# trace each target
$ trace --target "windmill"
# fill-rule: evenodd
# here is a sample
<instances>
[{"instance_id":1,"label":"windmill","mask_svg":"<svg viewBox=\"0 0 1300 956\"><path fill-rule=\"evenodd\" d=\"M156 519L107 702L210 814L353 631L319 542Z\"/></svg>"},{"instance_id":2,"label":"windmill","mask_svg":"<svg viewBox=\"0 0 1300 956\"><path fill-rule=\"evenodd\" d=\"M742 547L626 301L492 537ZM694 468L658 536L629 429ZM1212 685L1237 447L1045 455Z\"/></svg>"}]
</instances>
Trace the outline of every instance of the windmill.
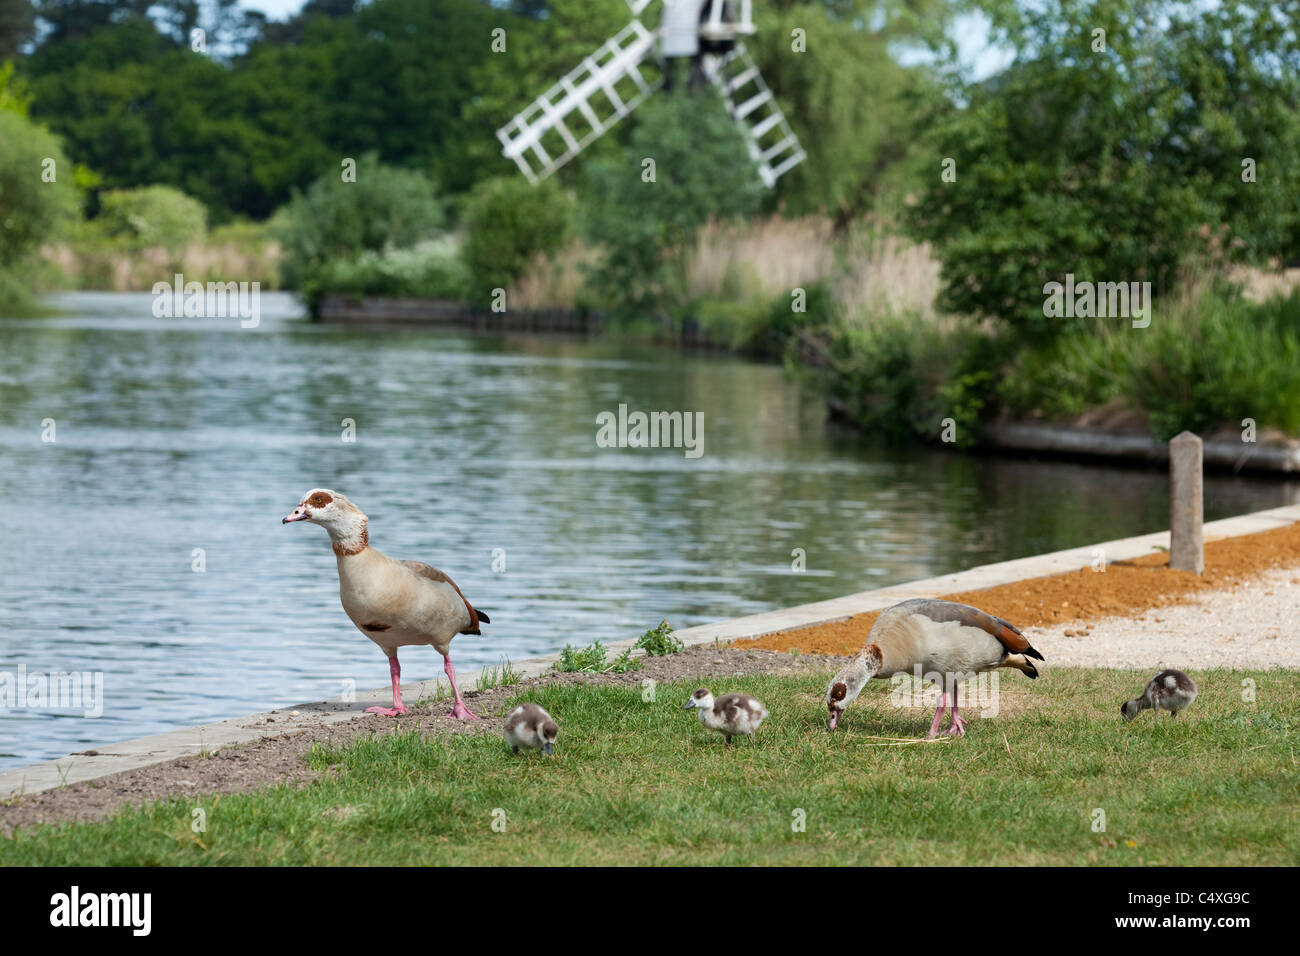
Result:
<instances>
[{"instance_id":1,"label":"windmill","mask_svg":"<svg viewBox=\"0 0 1300 956\"><path fill-rule=\"evenodd\" d=\"M742 133L761 179L768 187L807 156L740 38L756 32L752 22L752 0L658 0L662 10L658 29L651 31L638 18L657 0L626 0L634 19L585 59L582 63L496 132L507 158L513 159L530 182L537 183L567 163L664 84L662 80L649 81L640 68L656 48L665 60L692 58L699 74L719 89L727 110Z\"/></svg>"}]
</instances>

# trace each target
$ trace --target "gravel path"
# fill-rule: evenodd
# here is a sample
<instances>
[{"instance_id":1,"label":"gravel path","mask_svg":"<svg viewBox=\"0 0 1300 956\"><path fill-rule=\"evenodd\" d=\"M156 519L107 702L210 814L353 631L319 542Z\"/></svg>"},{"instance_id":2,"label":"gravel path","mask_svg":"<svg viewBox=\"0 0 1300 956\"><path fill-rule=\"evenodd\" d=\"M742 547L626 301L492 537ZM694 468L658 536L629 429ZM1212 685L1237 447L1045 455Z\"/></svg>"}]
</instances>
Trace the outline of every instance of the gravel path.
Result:
<instances>
[{"instance_id":1,"label":"gravel path","mask_svg":"<svg viewBox=\"0 0 1300 956\"><path fill-rule=\"evenodd\" d=\"M1083 623L1075 622L1057 626L1024 628L1026 634L1047 659L1047 665L1119 668L1300 668L1300 567L1265 573L1247 583L1221 590L1201 592L1184 604L1153 609L1132 616L1102 617Z\"/></svg>"}]
</instances>

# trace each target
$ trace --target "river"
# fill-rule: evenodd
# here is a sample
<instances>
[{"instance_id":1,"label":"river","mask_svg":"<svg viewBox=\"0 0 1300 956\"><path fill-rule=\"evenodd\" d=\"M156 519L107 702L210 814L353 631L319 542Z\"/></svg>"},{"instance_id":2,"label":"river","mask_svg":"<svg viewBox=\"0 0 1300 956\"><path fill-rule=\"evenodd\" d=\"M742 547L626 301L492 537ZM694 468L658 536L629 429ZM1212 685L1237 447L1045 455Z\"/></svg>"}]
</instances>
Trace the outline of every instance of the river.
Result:
<instances>
[{"instance_id":1,"label":"river","mask_svg":"<svg viewBox=\"0 0 1300 956\"><path fill-rule=\"evenodd\" d=\"M412 329L368 330L312 325L288 295L263 295L256 328L232 319L158 319L150 295L81 293L53 296L54 316L0 319L0 678L73 671L103 674L102 715L24 698L0 712L0 768L17 766L114 741L339 694L348 680L360 689L387 685L384 655L351 625L339 607L335 562L323 529L280 521L312 486L341 490L369 514L371 544L390 554L440 566L493 621L484 637L458 637L452 657L462 671L586 643L632 637L664 618L681 627L1167 527L1167 479L1159 471L964 455L926 448L890 448L827 424L823 402L789 382L780 368L739 359L605 343L533 338L494 339ZM598 415L633 410L699 414L700 449L607 447L597 441ZM1208 520L1300 500L1296 482L1211 476L1205 485ZM409 648L403 653L404 679L439 676L443 662L432 648ZM807 570L791 570L801 551Z\"/></svg>"}]
</instances>

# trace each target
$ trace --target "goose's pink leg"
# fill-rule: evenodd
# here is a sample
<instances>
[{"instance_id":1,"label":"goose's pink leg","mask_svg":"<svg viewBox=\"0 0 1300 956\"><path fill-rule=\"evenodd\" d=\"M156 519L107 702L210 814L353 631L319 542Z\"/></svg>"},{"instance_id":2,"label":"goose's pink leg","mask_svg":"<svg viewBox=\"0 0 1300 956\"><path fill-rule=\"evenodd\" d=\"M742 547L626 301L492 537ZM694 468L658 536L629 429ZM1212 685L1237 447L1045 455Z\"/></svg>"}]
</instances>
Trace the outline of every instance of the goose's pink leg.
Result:
<instances>
[{"instance_id":1,"label":"goose's pink leg","mask_svg":"<svg viewBox=\"0 0 1300 956\"><path fill-rule=\"evenodd\" d=\"M952 693L952 720L951 724L945 733L947 735L964 736L966 722L961 718L958 707L958 689L954 687Z\"/></svg>"},{"instance_id":2,"label":"goose's pink leg","mask_svg":"<svg viewBox=\"0 0 1300 956\"><path fill-rule=\"evenodd\" d=\"M943 715L947 707L948 700L946 691L941 693L937 709L928 736L930 738L935 738L938 734L938 729Z\"/></svg>"},{"instance_id":3,"label":"goose's pink leg","mask_svg":"<svg viewBox=\"0 0 1300 956\"><path fill-rule=\"evenodd\" d=\"M400 664L395 653L389 660L393 699L393 707L389 708L378 706L368 707L365 712L379 714L384 716L395 717L409 712L402 702L400 690Z\"/></svg>"},{"instance_id":4,"label":"goose's pink leg","mask_svg":"<svg viewBox=\"0 0 1300 956\"><path fill-rule=\"evenodd\" d=\"M452 687L455 700L454 706L448 717L460 719L479 719L470 712L460 697L455 678L455 671L448 655L444 659L444 670Z\"/></svg>"}]
</instances>

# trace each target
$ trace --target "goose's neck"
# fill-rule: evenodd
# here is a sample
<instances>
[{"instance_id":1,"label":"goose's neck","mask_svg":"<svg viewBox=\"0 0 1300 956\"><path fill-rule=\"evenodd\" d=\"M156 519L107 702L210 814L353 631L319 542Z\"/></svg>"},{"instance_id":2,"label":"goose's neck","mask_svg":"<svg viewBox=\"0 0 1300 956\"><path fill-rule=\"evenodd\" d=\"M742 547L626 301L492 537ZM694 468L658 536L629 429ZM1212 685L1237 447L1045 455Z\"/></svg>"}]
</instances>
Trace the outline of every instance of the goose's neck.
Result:
<instances>
[{"instance_id":1,"label":"goose's neck","mask_svg":"<svg viewBox=\"0 0 1300 956\"><path fill-rule=\"evenodd\" d=\"M367 519L363 516L354 522L339 528L331 527L327 529L330 536L332 548L336 556L340 558L357 555L366 550L368 546L368 538Z\"/></svg>"},{"instance_id":2,"label":"goose's neck","mask_svg":"<svg viewBox=\"0 0 1300 956\"><path fill-rule=\"evenodd\" d=\"M876 643L869 643L856 655L851 663L852 675L858 683L859 687L880 674L883 664L883 656L881 648Z\"/></svg>"}]
</instances>

